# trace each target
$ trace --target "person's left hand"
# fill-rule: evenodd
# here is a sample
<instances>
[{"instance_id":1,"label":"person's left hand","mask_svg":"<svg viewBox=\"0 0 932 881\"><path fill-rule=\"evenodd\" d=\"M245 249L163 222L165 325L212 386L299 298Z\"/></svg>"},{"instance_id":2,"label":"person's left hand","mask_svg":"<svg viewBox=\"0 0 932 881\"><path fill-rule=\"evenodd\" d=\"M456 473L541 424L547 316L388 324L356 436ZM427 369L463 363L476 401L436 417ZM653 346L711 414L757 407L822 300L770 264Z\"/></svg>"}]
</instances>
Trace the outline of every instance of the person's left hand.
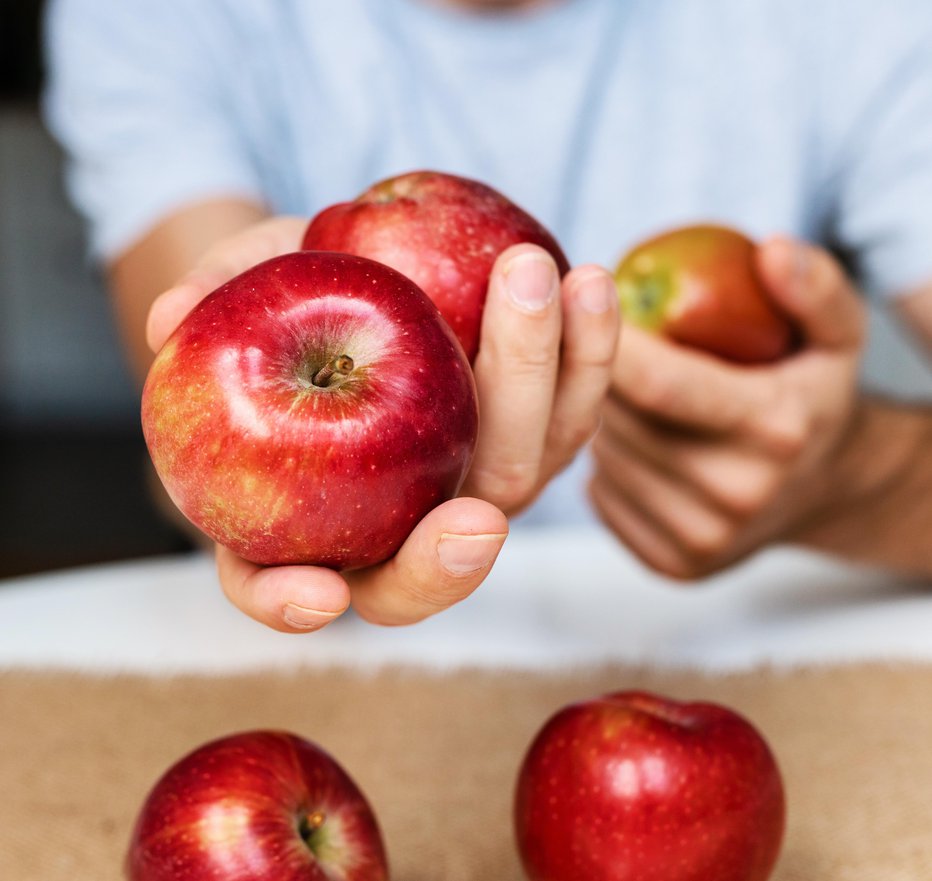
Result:
<instances>
[{"instance_id":1,"label":"person's left hand","mask_svg":"<svg viewBox=\"0 0 932 881\"><path fill-rule=\"evenodd\" d=\"M856 420L858 365L864 342L865 308L837 262L824 250L778 237L759 247L758 266L774 302L798 323L803 337L801 348L783 360L767 366L737 366L625 325L617 351L612 389L603 410L602 427L592 446L596 469L589 491L600 517L635 554L657 571L682 580L702 577L730 565L766 543L792 538L794 533L831 502L823 473Z\"/></svg>"}]
</instances>

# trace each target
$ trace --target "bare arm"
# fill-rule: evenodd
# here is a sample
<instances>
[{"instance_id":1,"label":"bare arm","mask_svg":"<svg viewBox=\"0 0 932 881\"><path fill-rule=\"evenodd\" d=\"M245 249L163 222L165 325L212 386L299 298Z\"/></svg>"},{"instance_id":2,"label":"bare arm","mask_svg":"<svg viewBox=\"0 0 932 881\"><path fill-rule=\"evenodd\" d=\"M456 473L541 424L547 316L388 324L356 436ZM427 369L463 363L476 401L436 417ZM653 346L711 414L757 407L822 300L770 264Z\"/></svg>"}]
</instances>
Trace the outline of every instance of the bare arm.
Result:
<instances>
[{"instance_id":1,"label":"bare arm","mask_svg":"<svg viewBox=\"0 0 932 881\"><path fill-rule=\"evenodd\" d=\"M810 546L860 561L886 566L906 573L932 579L932 548L928 539L932 534L932 405L907 404L866 397L861 400L859 410L822 491L829 501L822 513L800 529L797 538ZM900 316L932 355L932 284L899 301Z\"/></svg>"},{"instance_id":2,"label":"bare arm","mask_svg":"<svg viewBox=\"0 0 932 881\"><path fill-rule=\"evenodd\" d=\"M219 199L186 206L162 220L142 238L113 260L107 268L110 291L121 335L132 366L139 381L144 379L153 355L146 342L145 329L149 310L156 297L192 269L205 252L213 245L261 220L267 214L259 204L235 199Z\"/></svg>"}]
</instances>

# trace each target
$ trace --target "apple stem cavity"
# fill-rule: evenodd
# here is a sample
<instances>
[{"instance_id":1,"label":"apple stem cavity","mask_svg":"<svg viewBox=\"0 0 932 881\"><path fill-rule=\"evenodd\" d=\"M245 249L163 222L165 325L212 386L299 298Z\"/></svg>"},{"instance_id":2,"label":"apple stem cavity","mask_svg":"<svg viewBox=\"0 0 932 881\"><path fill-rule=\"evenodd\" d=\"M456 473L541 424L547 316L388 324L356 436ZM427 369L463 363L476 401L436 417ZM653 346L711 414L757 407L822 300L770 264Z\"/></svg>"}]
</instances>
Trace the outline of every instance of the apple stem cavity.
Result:
<instances>
[{"instance_id":1,"label":"apple stem cavity","mask_svg":"<svg viewBox=\"0 0 932 881\"><path fill-rule=\"evenodd\" d=\"M298 831L302 839L312 852L316 852L316 842L317 834L324 824L326 820L326 812L318 810L309 814L305 814L300 818Z\"/></svg>"},{"instance_id":2,"label":"apple stem cavity","mask_svg":"<svg viewBox=\"0 0 932 881\"><path fill-rule=\"evenodd\" d=\"M346 379L352 372L355 365L353 359L345 354L338 356L318 370L312 377L312 384L321 388L329 388L336 382Z\"/></svg>"}]
</instances>

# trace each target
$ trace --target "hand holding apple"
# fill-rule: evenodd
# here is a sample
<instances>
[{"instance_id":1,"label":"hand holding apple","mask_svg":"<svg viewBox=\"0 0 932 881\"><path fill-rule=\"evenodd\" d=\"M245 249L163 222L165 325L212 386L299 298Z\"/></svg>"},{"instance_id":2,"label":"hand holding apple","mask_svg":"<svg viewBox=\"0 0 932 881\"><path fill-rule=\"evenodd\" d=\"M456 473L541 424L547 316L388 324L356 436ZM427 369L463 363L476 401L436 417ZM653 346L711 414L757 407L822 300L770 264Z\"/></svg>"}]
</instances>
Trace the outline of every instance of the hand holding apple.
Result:
<instances>
[{"instance_id":1,"label":"hand holding apple","mask_svg":"<svg viewBox=\"0 0 932 881\"><path fill-rule=\"evenodd\" d=\"M128 881L331 881L388 881L387 858L376 819L363 793L336 761L319 747L290 733L275 731L250 731L217 739L194 750L166 771L147 796L133 831L126 862Z\"/></svg>"},{"instance_id":2,"label":"hand holding apple","mask_svg":"<svg viewBox=\"0 0 932 881\"><path fill-rule=\"evenodd\" d=\"M776 360L790 352L794 338L794 330L787 316L779 312L768 295L756 265L756 245L737 230L715 225L696 225L675 229L638 244L618 264L615 274L622 312L626 320L643 329L661 333L676 342L698 348L738 362L757 363Z\"/></svg>"},{"instance_id":3,"label":"hand holding apple","mask_svg":"<svg viewBox=\"0 0 932 881\"><path fill-rule=\"evenodd\" d=\"M412 279L432 299L459 338L471 362L478 352L482 313L494 261L508 246L532 242L550 252L562 277L570 267L555 239L539 222L494 189L478 181L434 171L418 171L400 175L376 183L351 202L334 204L313 217L303 237L304 249L340 251L367 257L389 265Z\"/></svg>"},{"instance_id":4,"label":"hand holding apple","mask_svg":"<svg viewBox=\"0 0 932 881\"><path fill-rule=\"evenodd\" d=\"M621 692L567 706L552 717L536 736L520 768L515 797L515 828L520 855L530 881L767 881L777 859L784 831L785 804L781 775L768 745L749 722L728 708L706 703L682 703L644 692Z\"/></svg>"},{"instance_id":5,"label":"hand holding apple","mask_svg":"<svg viewBox=\"0 0 932 881\"><path fill-rule=\"evenodd\" d=\"M558 266L546 251L527 244L510 247L494 264L483 321L483 347L473 366L482 414L476 454L459 497L439 505L419 522L396 554L383 564L344 573L313 566L262 567L247 561L220 544L217 548L219 582L231 602L246 614L275 629L286 632L304 632L326 626L351 604L362 617L379 624L411 624L466 598L486 577L509 530L503 511L513 512L527 505L555 473L565 466L596 428L618 336L617 298L611 276L598 266L575 267L560 283ZM150 348L157 352L187 313L215 288L261 261L297 250L307 224L303 218L271 217L215 243L177 284L154 301L146 330Z\"/></svg>"},{"instance_id":6,"label":"hand holding apple","mask_svg":"<svg viewBox=\"0 0 932 881\"><path fill-rule=\"evenodd\" d=\"M794 540L838 498L831 467L855 433L859 365L864 339L864 304L835 260L826 252L801 242L779 238L761 244L757 265L771 297L799 328L800 346L781 360L748 368L669 341L630 325L625 327L613 371L612 389L602 412L602 427L593 446L596 468L590 492L601 517L620 539L649 566L674 578L691 579L717 572L772 541Z\"/></svg>"}]
</instances>

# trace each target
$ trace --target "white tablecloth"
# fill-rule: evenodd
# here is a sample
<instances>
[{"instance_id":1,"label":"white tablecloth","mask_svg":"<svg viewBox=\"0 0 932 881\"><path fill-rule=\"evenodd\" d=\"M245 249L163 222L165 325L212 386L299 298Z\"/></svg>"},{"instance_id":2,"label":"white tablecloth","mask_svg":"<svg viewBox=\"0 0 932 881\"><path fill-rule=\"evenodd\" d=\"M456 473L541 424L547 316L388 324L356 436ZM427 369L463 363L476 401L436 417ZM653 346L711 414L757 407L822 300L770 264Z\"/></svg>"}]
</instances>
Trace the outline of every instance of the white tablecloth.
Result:
<instances>
[{"instance_id":1,"label":"white tablecloth","mask_svg":"<svg viewBox=\"0 0 932 881\"><path fill-rule=\"evenodd\" d=\"M604 661L638 662L726 671L768 664L776 666L859 660L932 660L932 588L894 580L887 574L839 565L825 558L789 549L774 549L721 576L693 585L675 584L645 571L603 531L589 528L585 531L527 530L511 535L491 576L469 601L410 628L379 628L350 615L316 634L283 635L251 621L229 605L218 587L212 560L199 554L122 563L0 581L0 667L32 666L103 671L180 672L230 672L330 664L374 666L387 663L430 665L441 669L464 665L549 668Z\"/></svg>"}]
</instances>

